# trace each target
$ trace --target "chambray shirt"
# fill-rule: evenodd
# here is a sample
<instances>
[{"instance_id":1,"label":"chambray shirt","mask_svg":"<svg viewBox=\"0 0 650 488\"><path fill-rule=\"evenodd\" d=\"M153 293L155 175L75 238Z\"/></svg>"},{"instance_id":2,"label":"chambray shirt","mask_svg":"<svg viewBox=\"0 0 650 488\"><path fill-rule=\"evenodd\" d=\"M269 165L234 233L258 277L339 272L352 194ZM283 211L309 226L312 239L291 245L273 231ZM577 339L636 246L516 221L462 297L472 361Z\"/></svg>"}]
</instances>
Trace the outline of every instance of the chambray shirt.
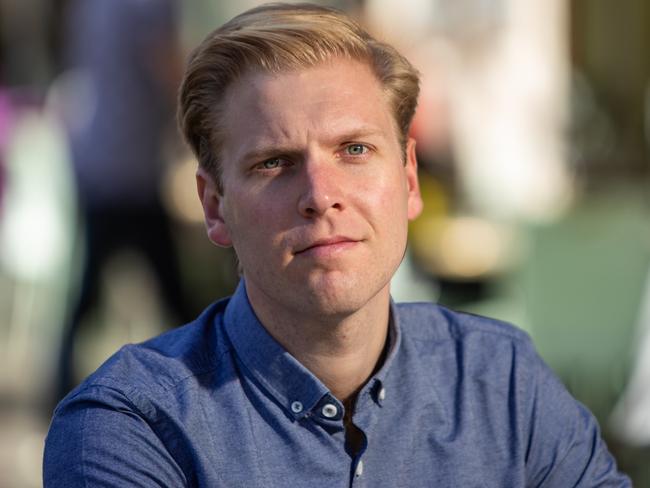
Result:
<instances>
[{"instance_id":1,"label":"chambray shirt","mask_svg":"<svg viewBox=\"0 0 650 488\"><path fill-rule=\"evenodd\" d=\"M389 343L384 364L359 392L352 420L364 436L358 453L346 448L342 403L316 378L271 337L257 319L249 303L243 282L232 297L213 304L195 322L145 343L124 347L58 405L45 445L44 487L185 487L391 487L558 487L631 486L628 478L616 472L616 464L604 445L593 416L570 396L535 351L525 333L498 321L457 313L432 304L392 304Z\"/></svg>"}]
</instances>

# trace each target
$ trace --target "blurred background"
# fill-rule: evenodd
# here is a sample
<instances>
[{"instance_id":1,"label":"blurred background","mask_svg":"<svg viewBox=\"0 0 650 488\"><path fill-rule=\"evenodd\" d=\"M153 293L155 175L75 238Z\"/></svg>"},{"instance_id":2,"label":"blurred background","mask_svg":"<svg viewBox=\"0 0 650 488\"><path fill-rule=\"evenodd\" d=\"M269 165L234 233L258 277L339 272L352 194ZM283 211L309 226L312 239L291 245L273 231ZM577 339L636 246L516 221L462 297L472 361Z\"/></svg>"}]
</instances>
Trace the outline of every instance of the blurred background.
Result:
<instances>
[{"instance_id":1,"label":"blurred background","mask_svg":"<svg viewBox=\"0 0 650 488\"><path fill-rule=\"evenodd\" d=\"M349 11L378 36L398 46L422 73L422 96L412 131L418 143L425 213L410 226L410 250L392 285L396 300L435 300L453 308L509 320L530 333L540 352L573 394L597 415L611 451L638 487L650 485L650 4L646 0L343 0L322 2ZM206 238L194 185L195 162L180 141L174 125L175 93L186 55L211 29L259 2L191 0L0 0L0 474L0 487L39 487L43 441L53 407L60 397L124 343L140 341L191 319L212 301L231 293L238 279L233 252L213 247Z\"/></svg>"}]
</instances>

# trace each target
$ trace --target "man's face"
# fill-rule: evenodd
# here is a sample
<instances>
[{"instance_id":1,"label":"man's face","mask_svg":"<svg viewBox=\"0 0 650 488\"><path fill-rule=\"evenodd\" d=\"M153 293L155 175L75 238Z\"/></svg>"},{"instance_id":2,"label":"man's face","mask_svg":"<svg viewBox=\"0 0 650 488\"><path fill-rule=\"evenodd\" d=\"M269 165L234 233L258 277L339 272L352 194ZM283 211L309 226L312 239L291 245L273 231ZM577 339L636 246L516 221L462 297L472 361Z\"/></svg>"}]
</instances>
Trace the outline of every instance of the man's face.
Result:
<instances>
[{"instance_id":1,"label":"man's face","mask_svg":"<svg viewBox=\"0 0 650 488\"><path fill-rule=\"evenodd\" d=\"M338 59L312 68L282 74L250 73L232 86L225 101L224 142L221 156L223 192L220 196L209 177L199 170L199 192L205 209L209 237L220 246L233 245L240 261L251 301L262 300L297 314L336 315L354 313L380 294L388 295L390 281L405 252L408 220L420 214L422 204L418 189L414 143L408 142L406 163L398 140L396 124L380 84L366 65L355 61Z\"/></svg>"}]
</instances>

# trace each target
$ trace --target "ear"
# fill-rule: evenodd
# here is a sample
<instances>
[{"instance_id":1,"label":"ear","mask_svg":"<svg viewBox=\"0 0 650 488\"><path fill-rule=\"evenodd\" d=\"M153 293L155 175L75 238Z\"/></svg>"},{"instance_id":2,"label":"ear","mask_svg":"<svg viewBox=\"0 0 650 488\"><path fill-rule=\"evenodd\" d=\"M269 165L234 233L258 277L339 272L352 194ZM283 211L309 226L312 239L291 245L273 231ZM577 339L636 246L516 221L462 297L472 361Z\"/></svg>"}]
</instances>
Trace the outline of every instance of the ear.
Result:
<instances>
[{"instance_id":1,"label":"ear","mask_svg":"<svg viewBox=\"0 0 650 488\"><path fill-rule=\"evenodd\" d=\"M423 208L423 204L420 192L417 168L416 143L415 139L409 138L407 143L405 168L407 181L408 195L408 210L407 214L409 220L413 220L420 215Z\"/></svg>"},{"instance_id":2,"label":"ear","mask_svg":"<svg viewBox=\"0 0 650 488\"><path fill-rule=\"evenodd\" d=\"M223 216L224 198L219 191L214 177L200 166L196 173L197 190L203 209L208 238L219 247L228 247L232 246L232 242L229 230Z\"/></svg>"}]
</instances>

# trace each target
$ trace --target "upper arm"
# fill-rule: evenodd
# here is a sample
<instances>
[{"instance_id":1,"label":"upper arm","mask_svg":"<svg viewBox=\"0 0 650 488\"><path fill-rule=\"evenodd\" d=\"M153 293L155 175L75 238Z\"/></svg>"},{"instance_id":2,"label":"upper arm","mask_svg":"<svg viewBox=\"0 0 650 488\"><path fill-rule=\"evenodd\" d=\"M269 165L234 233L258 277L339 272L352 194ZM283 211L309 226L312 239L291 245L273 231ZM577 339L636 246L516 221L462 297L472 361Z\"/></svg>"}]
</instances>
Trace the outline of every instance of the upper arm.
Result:
<instances>
[{"instance_id":1,"label":"upper arm","mask_svg":"<svg viewBox=\"0 0 650 488\"><path fill-rule=\"evenodd\" d=\"M179 487L186 486L185 476L180 468L142 414L121 392L107 387L94 386L84 390L63 404L55 413L45 444L43 471L44 487L126 487Z\"/></svg>"},{"instance_id":2,"label":"upper arm","mask_svg":"<svg viewBox=\"0 0 650 488\"><path fill-rule=\"evenodd\" d=\"M535 353L534 389L530 411L528 446L526 454L526 466L528 486L551 487L626 487L631 486L629 479L617 471L616 463L601 436L597 421L591 413L568 393L563 385Z\"/></svg>"}]
</instances>

